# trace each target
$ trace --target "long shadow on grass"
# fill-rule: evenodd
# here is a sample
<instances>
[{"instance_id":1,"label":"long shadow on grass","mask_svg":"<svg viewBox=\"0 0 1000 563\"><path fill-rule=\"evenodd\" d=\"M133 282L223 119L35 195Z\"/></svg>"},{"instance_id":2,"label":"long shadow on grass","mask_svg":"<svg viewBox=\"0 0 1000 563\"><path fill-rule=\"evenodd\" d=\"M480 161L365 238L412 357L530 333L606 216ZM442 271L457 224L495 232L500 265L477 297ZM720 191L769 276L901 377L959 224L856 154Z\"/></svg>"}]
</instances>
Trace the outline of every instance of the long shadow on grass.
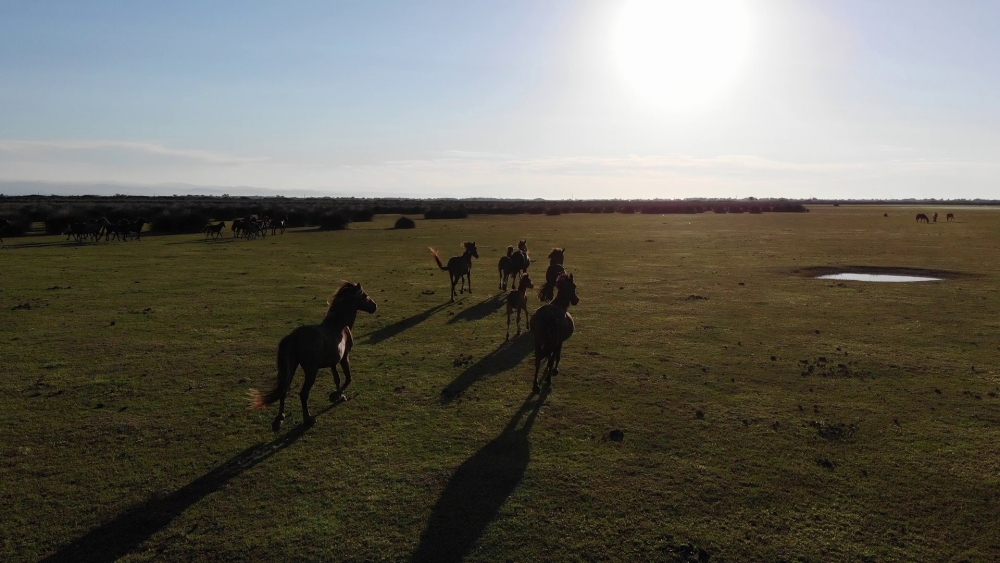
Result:
<instances>
[{"instance_id":1,"label":"long shadow on grass","mask_svg":"<svg viewBox=\"0 0 1000 563\"><path fill-rule=\"evenodd\" d=\"M3 248L8 249L33 248L56 247L78 247L93 246L101 244L93 241L80 242L70 241L47 241L43 242L27 242L14 244L4 243Z\"/></svg>"},{"instance_id":2,"label":"long shadow on grass","mask_svg":"<svg viewBox=\"0 0 1000 563\"><path fill-rule=\"evenodd\" d=\"M411 558L412 562L458 562L466 556L487 526L495 519L502 505L522 480L530 459L529 433L540 409L548 395L548 387L533 401L530 394L500 435L469 458L456 470L433 508L429 521Z\"/></svg>"},{"instance_id":3,"label":"long shadow on grass","mask_svg":"<svg viewBox=\"0 0 1000 563\"><path fill-rule=\"evenodd\" d=\"M442 404L448 404L476 382L485 377L501 373L515 367L520 364L522 360L530 354L534 346L534 339L530 334L525 333L511 341L505 342L496 349L465 370L441 391L440 398Z\"/></svg>"},{"instance_id":4,"label":"long shadow on grass","mask_svg":"<svg viewBox=\"0 0 1000 563\"><path fill-rule=\"evenodd\" d=\"M190 507L221 488L233 479L296 442L309 428L305 425L299 425L273 441L248 448L219 466L165 497L152 500L126 511L62 548L56 553L44 559L42 563L111 563L133 551L153 535L167 526ZM333 405L328 405L315 414L321 414L329 410Z\"/></svg>"},{"instance_id":5,"label":"long shadow on grass","mask_svg":"<svg viewBox=\"0 0 1000 563\"><path fill-rule=\"evenodd\" d=\"M495 312L505 304L506 294L500 294L491 296L476 304L462 311L449 319L448 324L453 324L460 321L470 322L482 319Z\"/></svg>"},{"instance_id":6,"label":"long shadow on grass","mask_svg":"<svg viewBox=\"0 0 1000 563\"><path fill-rule=\"evenodd\" d=\"M375 331L368 335L368 344L376 344L389 339L404 331L409 329L424 321L436 313L448 307L451 303L443 303L430 308L423 312L404 319Z\"/></svg>"}]
</instances>

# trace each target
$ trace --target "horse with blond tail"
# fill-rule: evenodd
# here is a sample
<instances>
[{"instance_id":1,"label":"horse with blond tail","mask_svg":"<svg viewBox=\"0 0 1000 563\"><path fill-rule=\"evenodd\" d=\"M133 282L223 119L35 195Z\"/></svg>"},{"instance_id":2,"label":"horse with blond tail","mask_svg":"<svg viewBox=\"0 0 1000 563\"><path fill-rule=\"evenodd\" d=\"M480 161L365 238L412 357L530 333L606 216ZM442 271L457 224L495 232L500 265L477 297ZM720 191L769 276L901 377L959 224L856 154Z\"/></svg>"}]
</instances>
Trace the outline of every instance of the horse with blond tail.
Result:
<instances>
[{"instance_id":1,"label":"horse with blond tail","mask_svg":"<svg viewBox=\"0 0 1000 563\"><path fill-rule=\"evenodd\" d=\"M565 273L564 262L564 248L553 248L548 256L550 263L546 272L546 281L538 292L539 301L546 302L552 301L557 279Z\"/></svg>"},{"instance_id":2,"label":"horse with blond tail","mask_svg":"<svg viewBox=\"0 0 1000 563\"><path fill-rule=\"evenodd\" d=\"M433 248L429 248L439 269L449 272L451 287L451 301L455 301L456 293L455 288L460 279L462 283L460 293L465 293L465 288L466 278L468 278L468 292L472 294L471 279L472 258L479 258L478 250L475 242L469 242L467 241L462 243L465 252L460 256L453 257L448 260L447 267L443 264L438 251Z\"/></svg>"},{"instance_id":3,"label":"horse with blond tail","mask_svg":"<svg viewBox=\"0 0 1000 563\"><path fill-rule=\"evenodd\" d=\"M320 369L330 367L333 373L336 390L330 394L330 401L336 403L348 400L343 393L351 382L349 355L353 345L352 328L359 310L372 314L376 312L378 306L364 291L360 283L354 284L345 281L335 295L331 298L325 319L318 325L300 326L280 341L277 356L277 377L271 389L265 393L252 389L249 394L251 409L263 408L280 401L278 414L272 423L272 430L278 432L284 419L285 399L298 366L302 366L305 378L300 394L304 424L309 425L315 423L315 417L310 415L308 405L309 394ZM345 381L343 388L337 369L338 363L344 371Z\"/></svg>"}]
</instances>

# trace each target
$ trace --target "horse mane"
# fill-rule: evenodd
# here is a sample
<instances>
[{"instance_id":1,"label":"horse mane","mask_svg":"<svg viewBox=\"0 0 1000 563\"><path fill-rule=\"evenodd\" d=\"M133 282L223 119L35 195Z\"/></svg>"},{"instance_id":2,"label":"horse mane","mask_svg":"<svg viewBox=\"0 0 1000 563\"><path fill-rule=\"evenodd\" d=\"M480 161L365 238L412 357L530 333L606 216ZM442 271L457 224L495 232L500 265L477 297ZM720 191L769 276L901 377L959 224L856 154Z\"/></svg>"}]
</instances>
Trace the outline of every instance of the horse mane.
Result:
<instances>
[{"instance_id":1,"label":"horse mane","mask_svg":"<svg viewBox=\"0 0 1000 563\"><path fill-rule=\"evenodd\" d=\"M470 241L463 241L462 243L462 247L467 250L469 247L474 245L474 243Z\"/></svg>"},{"instance_id":2,"label":"horse mane","mask_svg":"<svg viewBox=\"0 0 1000 563\"><path fill-rule=\"evenodd\" d=\"M561 291L565 287L566 283L570 281L570 278L568 274L563 273L558 276L555 282L556 288Z\"/></svg>"},{"instance_id":3,"label":"horse mane","mask_svg":"<svg viewBox=\"0 0 1000 563\"><path fill-rule=\"evenodd\" d=\"M548 256L549 259L551 259L557 255L561 254L565 251L561 248L553 248L549 255Z\"/></svg>"},{"instance_id":4,"label":"horse mane","mask_svg":"<svg viewBox=\"0 0 1000 563\"><path fill-rule=\"evenodd\" d=\"M357 290L355 285L348 281L342 280L342 284L335 294L334 294L327 300L328 306L327 319L333 314L336 307L346 298L353 295Z\"/></svg>"}]
</instances>

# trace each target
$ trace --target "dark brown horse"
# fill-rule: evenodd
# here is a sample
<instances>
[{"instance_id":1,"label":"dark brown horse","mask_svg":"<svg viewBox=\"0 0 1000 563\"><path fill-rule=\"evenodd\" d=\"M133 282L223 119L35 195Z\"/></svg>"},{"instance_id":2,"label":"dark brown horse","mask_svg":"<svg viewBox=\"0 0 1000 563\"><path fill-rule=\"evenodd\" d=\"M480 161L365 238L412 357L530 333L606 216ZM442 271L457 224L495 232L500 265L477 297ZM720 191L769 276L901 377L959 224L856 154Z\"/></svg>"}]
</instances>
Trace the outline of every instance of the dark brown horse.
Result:
<instances>
[{"instance_id":1,"label":"dark brown horse","mask_svg":"<svg viewBox=\"0 0 1000 563\"><path fill-rule=\"evenodd\" d=\"M932 218L933 218L933 222L937 222L938 217L938 213L936 212L934 212Z\"/></svg>"},{"instance_id":2,"label":"dark brown horse","mask_svg":"<svg viewBox=\"0 0 1000 563\"><path fill-rule=\"evenodd\" d=\"M2 235L12 226L6 219L0 219L0 243L3 243Z\"/></svg>"},{"instance_id":3,"label":"dark brown horse","mask_svg":"<svg viewBox=\"0 0 1000 563\"><path fill-rule=\"evenodd\" d=\"M500 278L499 289L502 290L506 290L508 286L508 279L514 275L511 262L511 257L514 252L514 246L507 246L507 254L499 259L498 266L498 270Z\"/></svg>"},{"instance_id":4,"label":"dark brown horse","mask_svg":"<svg viewBox=\"0 0 1000 563\"><path fill-rule=\"evenodd\" d=\"M520 325L521 311L524 311L526 323L525 329L530 331L530 324L527 307L527 300L526 291L534 287L529 275L525 274L519 281L518 289L509 293L507 297L507 334L505 340L509 340L509 331L512 312L516 311L516 322L517 336L521 333Z\"/></svg>"},{"instance_id":5,"label":"dark brown horse","mask_svg":"<svg viewBox=\"0 0 1000 563\"><path fill-rule=\"evenodd\" d=\"M269 226L271 230L272 235L276 234L276 230L280 230L281 234L284 234L285 230L285 225L288 219L286 214L286 216L279 220L271 220Z\"/></svg>"},{"instance_id":6,"label":"dark brown horse","mask_svg":"<svg viewBox=\"0 0 1000 563\"><path fill-rule=\"evenodd\" d=\"M465 252L460 256L453 257L448 260L447 266L443 265L439 253L435 249L431 248L430 249L439 268L449 272L451 285L451 301L455 300L456 294L455 287L460 279L462 282L460 293L465 293L465 281L468 276L468 292L472 294L471 279L471 275L472 257L479 258L477 247L475 242L462 242Z\"/></svg>"},{"instance_id":7,"label":"dark brown horse","mask_svg":"<svg viewBox=\"0 0 1000 563\"><path fill-rule=\"evenodd\" d=\"M533 388L533 393L539 393L540 389L538 375L541 362L544 357L547 361L544 380L549 383L553 375L558 374L558 367L563 343L571 337L575 328L573 318L568 312L569 305L577 305L579 301L573 276L562 274L555 280L558 293L552 302L542 306L530 318L530 328L535 338L535 370Z\"/></svg>"},{"instance_id":8,"label":"dark brown horse","mask_svg":"<svg viewBox=\"0 0 1000 563\"><path fill-rule=\"evenodd\" d=\"M526 243L526 240L520 240L518 244L518 252L515 252L511 257L511 264L515 275L519 278L522 274L526 274L530 264L530 260Z\"/></svg>"},{"instance_id":9,"label":"dark brown horse","mask_svg":"<svg viewBox=\"0 0 1000 563\"><path fill-rule=\"evenodd\" d=\"M560 275L565 274L564 261L564 248L553 248L549 255L550 264L546 272L546 280L544 285L539 289L538 298L543 302L547 302L553 300L553 293L556 286L556 282Z\"/></svg>"},{"instance_id":10,"label":"dark brown horse","mask_svg":"<svg viewBox=\"0 0 1000 563\"><path fill-rule=\"evenodd\" d=\"M343 393L351 382L349 355L353 345L352 328L359 310L369 313L375 313L377 309L375 302L365 293L360 284L344 283L330 301L326 318L318 325L301 326L282 339L279 344L277 358L278 373L272 389L263 394L256 390L250 390L251 408L263 408L280 400L279 412L272 424L272 429L278 432L285 417L284 413L285 399L296 370L301 365L306 376L300 394L304 424L312 424L316 419L309 414L308 403L309 394L320 369L330 367L333 373L336 390L330 394L330 400L334 403L347 400ZM337 367L338 363L345 372L345 384L341 387Z\"/></svg>"},{"instance_id":11,"label":"dark brown horse","mask_svg":"<svg viewBox=\"0 0 1000 563\"><path fill-rule=\"evenodd\" d=\"M207 239L210 235L213 240L222 237L222 230L226 227L225 222L221 221L217 224L213 225L207 225L203 230L206 234Z\"/></svg>"},{"instance_id":12,"label":"dark brown horse","mask_svg":"<svg viewBox=\"0 0 1000 563\"><path fill-rule=\"evenodd\" d=\"M950 222L954 220L955 218L954 214L952 213L948 213L946 216L946 221Z\"/></svg>"},{"instance_id":13,"label":"dark brown horse","mask_svg":"<svg viewBox=\"0 0 1000 563\"><path fill-rule=\"evenodd\" d=\"M927 215L922 213L916 215L916 222L919 223L922 219L925 223L929 223L930 221Z\"/></svg>"}]
</instances>

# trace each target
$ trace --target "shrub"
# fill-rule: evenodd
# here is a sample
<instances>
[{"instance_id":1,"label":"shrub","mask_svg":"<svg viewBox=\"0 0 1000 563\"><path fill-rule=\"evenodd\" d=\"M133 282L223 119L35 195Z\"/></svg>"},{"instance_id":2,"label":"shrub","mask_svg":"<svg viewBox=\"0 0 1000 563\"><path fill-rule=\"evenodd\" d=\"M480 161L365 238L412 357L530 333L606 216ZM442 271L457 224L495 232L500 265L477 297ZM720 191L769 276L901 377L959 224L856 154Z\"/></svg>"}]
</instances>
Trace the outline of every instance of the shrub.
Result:
<instances>
[{"instance_id":1,"label":"shrub","mask_svg":"<svg viewBox=\"0 0 1000 563\"><path fill-rule=\"evenodd\" d=\"M404 216L397 219L393 228L398 229L410 229L415 228L416 224L415 224L414 220Z\"/></svg>"},{"instance_id":2,"label":"shrub","mask_svg":"<svg viewBox=\"0 0 1000 563\"><path fill-rule=\"evenodd\" d=\"M193 233L201 231L211 219L206 211L201 207L173 205L156 210L148 217L152 223L150 230L163 233Z\"/></svg>"},{"instance_id":3,"label":"shrub","mask_svg":"<svg viewBox=\"0 0 1000 563\"><path fill-rule=\"evenodd\" d=\"M550 208L544 213L548 216L557 216L562 214L561 210L558 208Z\"/></svg>"}]
</instances>

